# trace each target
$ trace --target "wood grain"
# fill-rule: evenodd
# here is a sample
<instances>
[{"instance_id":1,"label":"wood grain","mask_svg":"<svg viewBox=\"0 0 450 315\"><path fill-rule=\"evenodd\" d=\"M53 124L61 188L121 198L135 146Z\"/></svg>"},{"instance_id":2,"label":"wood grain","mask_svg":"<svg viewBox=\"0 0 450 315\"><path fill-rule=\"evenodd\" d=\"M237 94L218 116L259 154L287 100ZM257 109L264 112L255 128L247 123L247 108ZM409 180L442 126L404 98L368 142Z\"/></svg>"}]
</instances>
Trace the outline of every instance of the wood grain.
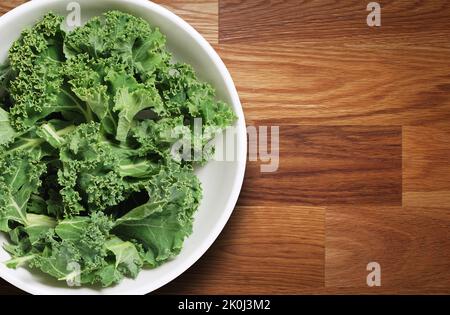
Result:
<instances>
[{"instance_id":1,"label":"wood grain","mask_svg":"<svg viewBox=\"0 0 450 315\"><path fill-rule=\"evenodd\" d=\"M402 168L401 127L369 126L280 126L280 162L279 169L273 173L262 173L258 163L248 163L246 178L239 202L240 205L274 205L283 204L316 205L351 204L374 205L401 205L402 179Z\"/></svg>"},{"instance_id":2,"label":"wood grain","mask_svg":"<svg viewBox=\"0 0 450 315\"><path fill-rule=\"evenodd\" d=\"M434 207L447 207L450 203L450 174L449 170L450 154L450 125L438 127L432 126L407 126L403 128L403 202L405 206Z\"/></svg>"},{"instance_id":3,"label":"wood grain","mask_svg":"<svg viewBox=\"0 0 450 315\"><path fill-rule=\"evenodd\" d=\"M9 1L2 0L0 3L0 15L2 15L8 12L18 6L28 1L26 0L7 0Z\"/></svg>"},{"instance_id":4,"label":"wood grain","mask_svg":"<svg viewBox=\"0 0 450 315\"><path fill-rule=\"evenodd\" d=\"M369 13L366 9L367 5L370 1L350 0L341 1L329 0L314 1L284 0L267 1L263 0L220 0L220 43L231 42L262 42L273 41L286 43L338 41L346 44L349 40L357 40L362 43L375 40L386 41L414 41L418 38L427 42L447 42L450 28L450 3L446 1L424 0L413 1L407 0L389 0L377 1L381 6L381 28L367 28L366 18Z\"/></svg>"},{"instance_id":5,"label":"wood grain","mask_svg":"<svg viewBox=\"0 0 450 315\"><path fill-rule=\"evenodd\" d=\"M334 41L315 44L223 44L219 46L219 51L235 80L245 112L247 123L327 125L414 125L433 124L446 125L450 120L450 74L442 69L450 69L450 45L443 47L426 47L420 44L414 45L398 45L394 42L387 45L369 43L359 44L355 39L350 39L343 45Z\"/></svg>"},{"instance_id":6,"label":"wood grain","mask_svg":"<svg viewBox=\"0 0 450 315\"><path fill-rule=\"evenodd\" d=\"M356 1L305 1L221 0L220 5L220 52L235 79L245 110L248 122L335 125L414 125L433 124L446 125L450 119L450 76L448 71L442 71L450 68L450 3L443 1L380 1L382 8L382 27L373 29L366 25L366 2Z\"/></svg>"},{"instance_id":7,"label":"wood grain","mask_svg":"<svg viewBox=\"0 0 450 315\"><path fill-rule=\"evenodd\" d=\"M308 288L321 288L324 284L324 209L315 207L282 206L272 207L268 206L260 207L253 206L249 207L237 207L231 219L222 234L205 256L184 275L157 293L216 294L294 294ZM271 224L267 224L267 218L271 218Z\"/></svg>"},{"instance_id":8,"label":"wood grain","mask_svg":"<svg viewBox=\"0 0 450 315\"><path fill-rule=\"evenodd\" d=\"M213 44L231 72L239 93L248 125L280 125L280 164L277 173L261 174L259 162L249 162L242 194L233 215L220 237L200 261L177 279L154 294L266 294L450 294L450 167L450 2L443 0L382 0L382 27L369 28L366 24L366 4L371 1L295 0L156 0L186 20ZM368 261L378 261L382 267L382 287L369 289L365 283ZM0 13L5 13L24 0L0 0ZM0 279L0 294L16 294L22 292Z\"/></svg>"},{"instance_id":9,"label":"wood grain","mask_svg":"<svg viewBox=\"0 0 450 315\"><path fill-rule=\"evenodd\" d=\"M156 0L155 2L166 7L176 14L180 16L189 23L212 44L218 44L218 0Z\"/></svg>"},{"instance_id":10,"label":"wood grain","mask_svg":"<svg viewBox=\"0 0 450 315\"><path fill-rule=\"evenodd\" d=\"M367 274L366 267L369 262L378 262L381 266L381 284L383 289L416 288L421 287L446 289L450 294L450 208L369 207L352 206L354 207L329 207L326 211L326 286L337 287L365 287Z\"/></svg>"}]
</instances>

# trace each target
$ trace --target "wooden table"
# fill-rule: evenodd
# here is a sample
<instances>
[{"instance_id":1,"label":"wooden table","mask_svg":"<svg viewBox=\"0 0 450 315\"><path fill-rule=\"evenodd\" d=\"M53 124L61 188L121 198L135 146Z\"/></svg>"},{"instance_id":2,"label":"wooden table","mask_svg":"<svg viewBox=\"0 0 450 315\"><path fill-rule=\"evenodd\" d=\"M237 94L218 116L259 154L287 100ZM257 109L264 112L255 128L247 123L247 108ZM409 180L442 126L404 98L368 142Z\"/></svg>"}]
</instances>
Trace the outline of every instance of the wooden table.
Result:
<instances>
[{"instance_id":1,"label":"wooden table","mask_svg":"<svg viewBox=\"0 0 450 315\"><path fill-rule=\"evenodd\" d=\"M156 293L202 294L403 293L450 293L450 1L398 0L381 1L381 27L369 27L366 22L368 1L232 0L165 0L161 2L192 24L214 45L231 72L241 97L248 125L280 126L280 164L278 172L261 174L258 162L249 163L244 186L234 214L220 237L203 258L184 274ZM368 287L366 283L368 262L378 262L381 267L381 287ZM10 10L22 1L1 0L1 12ZM17 289L0 280L0 293L18 293Z\"/></svg>"}]
</instances>

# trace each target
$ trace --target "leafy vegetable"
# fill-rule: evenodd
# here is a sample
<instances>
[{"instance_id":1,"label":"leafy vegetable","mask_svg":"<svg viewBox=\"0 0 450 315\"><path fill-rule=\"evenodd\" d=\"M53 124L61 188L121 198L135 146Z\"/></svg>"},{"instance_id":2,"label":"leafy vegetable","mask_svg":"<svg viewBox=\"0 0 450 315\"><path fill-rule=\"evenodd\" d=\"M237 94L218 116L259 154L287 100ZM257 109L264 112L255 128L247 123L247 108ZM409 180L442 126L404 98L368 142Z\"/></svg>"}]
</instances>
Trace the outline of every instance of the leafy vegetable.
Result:
<instances>
[{"instance_id":1,"label":"leafy vegetable","mask_svg":"<svg viewBox=\"0 0 450 315\"><path fill-rule=\"evenodd\" d=\"M205 156L198 161L180 160L174 157L172 149L179 140L190 140L204 147L214 135L209 130L221 131L234 123L236 117L228 105L215 99L214 89L208 84L198 80L191 66L173 61L165 46L165 36L142 19L117 11L111 11L68 33L61 29L62 17L49 13L32 28L25 30L11 48L6 63L0 67L0 231L8 233L10 242L3 247L13 256L6 265L14 269L24 264L62 280L87 284L113 285L125 277L135 278L143 267L157 267L180 252L185 238L192 232L193 217L202 198L202 188L194 172L194 162L206 162ZM203 136L199 138L192 128L195 119L201 119Z\"/></svg>"},{"instance_id":2,"label":"leafy vegetable","mask_svg":"<svg viewBox=\"0 0 450 315\"><path fill-rule=\"evenodd\" d=\"M5 144L12 140L16 137L16 133L14 129L11 126L9 118L9 113L6 111L0 108L0 135L2 136L0 139L0 145Z\"/></svg>"}]
</instances>

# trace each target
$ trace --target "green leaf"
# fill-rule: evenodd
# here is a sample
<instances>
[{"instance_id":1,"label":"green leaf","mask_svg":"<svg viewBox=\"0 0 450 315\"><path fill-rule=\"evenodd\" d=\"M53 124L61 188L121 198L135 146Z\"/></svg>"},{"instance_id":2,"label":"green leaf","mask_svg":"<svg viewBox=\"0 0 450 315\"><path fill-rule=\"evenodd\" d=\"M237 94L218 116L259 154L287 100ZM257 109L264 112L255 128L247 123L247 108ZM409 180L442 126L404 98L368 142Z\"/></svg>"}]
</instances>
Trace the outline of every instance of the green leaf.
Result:
<instances>
[{"instance_id":1,"label":"green leaf","mask_svg":"<svg viewBox=\"0 0 450 315\"><path fill-rule=\"evenodd\" d=\"M119 282L123 279L123 275L116 267L113 263L111 263L97 271L92 275L88 275L84 281L84 282L91 283L100 283L103 287L107 287Z\"/></svg>"},{"instance_id":2,"label":"green leaf","mask_svg":"<svg viewBox=\"0 0 450 315\"><path fill-rule=\"evenodd\" d=\"M137 221L141 220L155 213L163 211L165 205L166 205L167 201L163 200L157 201L152 200L144 204L133 209L123 216L116 220L115 224L116 226L125 223L123 222Z\"/></svg>"},{"instance_id":3,"label":"green leaf","mask_svg":"<svg viewBox=\"0 0 450 315\"><path fill-rule=\"evenodd\" d=\"M36 192L41 184L40 177L46 168L33 160L29 154L23 153L6 155L3 160L0 160L0 168L4 170L3 174L0 174L0 230L7 232L10 230L8 223L11 221L27 225L26 211L28 202L32 194Z\"/></svg>"},{"instance_id":4,"label":"green leaf","mask_svg":"<svg viewBox=\"0 0 450 315\"><path fill-rule=\"evenodd\" d=\"M53 120L40 126L37 130L37 135L49 143L52 147L56 148L60 148L65 142L64 135L71 132L75 130L75 126L69 124L65 122Z\"/></svg>"},{"instance_id":5,"label":"green leaf","mask_svg":"<svg viewBox=\"0 0 450 315\"><path fill-rule=\"evenodd\" d=\"M115 62L106 59L98 60L90 59L87 54L80 54L68 60L65 66L65 71L66 75L69 79L69 83L73 92L77 97L88 105L90 109L100 120L106 132L114 135L117 127L117 120L112 111L112 101L108 91L108 87L104 81L104 75L103 73L105 65L111 62Z\"/></svg>"},{"instance_id":6,"label":"green leaf","mask_svg":"<svg viewBox=\"0 0 450 315\"><path fill-rule=\"evenodd\" d=\"M7 112L1 108L0 109L0 145L8 143L14 139L17 135L17 134L10 124L9 116L8 112Z\"/></svg>"},{"instance_id":7,"label":"green leaf","mask_svg":"<svg viewBox=\"0 0 450 315\"><path fill-rule=\"evenodd\" d=\"M159 115L163 114L165 110L162 100L153 82L148 81L146 84L138 83L134 76L121 69L120 71L111 70L107 73L106 78L112 88L113 93L115 93L113 110L117 113L118 119L116 139L122 142L126 140L129 131L132 125L133 120L138 113L145 109L150 109Z\"/></svg>"},{"instance_id":8,"label":"green leaf","mask_svg":"<svg viewBox=\"0 0 450 315\"><path fill-rule=\"evenodd\" d=\"M45 199L37 194L33 194L30 196L29 205L28 203L27 213L34 214L43 215L47 214L47 204Z\"/></svg>"},{"instance_id":9,"label":"green leaf","mask_svg":"<svg viewBox=\"0 0 450 315\"><path fill-rule=\"evenodd\" d=\"M183 242L186 236L190 234L192 230L192 225L191 221L186 221L180 220L179 214L175 205L170 205L164 209L164 211L155 213L140 221L131 221L125 222L116 227L114 231L118 236L127 239L135 239L142 243L146 249L153 253L157 262L162 262L179 253L182 247Z\"/></svg>"},{"instance_id":10,"label":"green leaf","mask_svg":"<svg viewBox=\"0 0 450 315\"><path fill-rule=\"evenodd\" d=\"M83 232L89 224L90 220L89 217L74 217L72 218L63 220L56 226L55 231L58 236L63 240L68 241L77 241L80 239Z\"/></svg>"},{"instance_id":11,"label":"green leaf","mask_svg":"<svg viewBox=\"0 0 450 315\"><path fill-rule=\"evenodd\" d=\"M26 264L30 261L34 259L37 256L35 255L27 255L29 256L16 257L18 258L13 258L5 262L5 264L8 268L15 269L21 266Z\"/></svg>"},{"instance_id":12,"label":"green leaf","mask_svg":"<svg viewBox=\"0 0 450 315\"><path fill-rule=\"evenodd\" d=\"M6 64L0 65L0 107L2 107L2 103L4 102L6 98L6 94L8 93L9 85L11 80L14 76L14 72L11 67L9 63L9 62L4 63Z\"/></svg>"},{"instance_id":13,"label":"green leaf","mask_svg":"<svg viewBox=\"0 0 450 315\"><path fill-rule=\"evenodd\" d=\"M125 271L124 273L134 278L136 277L140 270L143 264L143 262L134 244L130 242L125 242L117 237L113 237L105 243L107 249L114 253L116 262L115 267Z\"/></svg>"},{"instance_id":14,"label":"green leaf","mask_svg":"<svg viewBox=\"0 0 450 315\"><path fill-rule=\"evenodd\" d=\"M36 243L48 230L54 228L57 224L56 220L51 217L43 215L39 215L28 213L26 216L26 223L25 230L28 235L29 239L32 244Z\"/></svg>"},{"instance_id":15,"label":"green leaf","mask_svg":"<svg viewBox=\"0 0 450 315\"><path fill-rule=\"evenodd\" d=\"M125 141L132 124L134 117L141 111L148 108L155 109L156 112L161 112L162 104L161 100L156 90L142 89L130 92L127 88L123 88L118 90L117 94L116 94L114 110L119 112L119 116L116 139L120 141Z\"/></svg>"}]
</instances>

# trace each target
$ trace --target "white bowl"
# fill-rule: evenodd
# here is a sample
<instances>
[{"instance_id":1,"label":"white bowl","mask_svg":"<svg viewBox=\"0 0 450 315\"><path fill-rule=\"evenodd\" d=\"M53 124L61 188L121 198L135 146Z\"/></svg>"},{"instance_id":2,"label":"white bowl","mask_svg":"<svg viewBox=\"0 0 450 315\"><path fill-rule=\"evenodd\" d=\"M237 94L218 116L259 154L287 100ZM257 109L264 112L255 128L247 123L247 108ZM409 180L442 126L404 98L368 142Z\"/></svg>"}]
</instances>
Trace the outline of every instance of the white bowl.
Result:
<instances>
[{"instance_id":1,"label":"white bowl","mask_svg":"<svg viewBox=\"0 0 450 315\"><path fill-rule=\"evenodd\" d=\"M82 22L106 11L116 9L124 11L146 19L151 24L158 27L167 37L167 47L173 54L175 59L192 64L201 79L211 83L216 88L218 98L230 103L238 117L236 125L237 141L233 143L236 154L234 161L228 162L212 161L196 172L204 186L204 198L195 218L193 234L186 240L182 251L177 257L155 269L144 269L135 280L125 279L119 284L113 287L101 289L86 287L69 287L63 282L58 282L44 275L38 270L29 270L25 268L9 269L2 263L10 258L4 250L0 248L0 276L16 287L33 294L143 294L148 293L166 284L184 272L200 258L212 244L226 224L234 208L240 192L244 176L246 160L247 140L244 116L237 92L231 77L223 62L214 50L198 32L179 17L159 5L143 0L77 0L81 7ZM47 12L51 11L67 16L67 5L71 0L36 0L24 4L0 17L0 35L1 41L0 60L4 61L8 50L13 41L17 39L24 28L32 25ZM0 243L8 242L4 233L0 233Z\"/></svg>"}]
</instances>

